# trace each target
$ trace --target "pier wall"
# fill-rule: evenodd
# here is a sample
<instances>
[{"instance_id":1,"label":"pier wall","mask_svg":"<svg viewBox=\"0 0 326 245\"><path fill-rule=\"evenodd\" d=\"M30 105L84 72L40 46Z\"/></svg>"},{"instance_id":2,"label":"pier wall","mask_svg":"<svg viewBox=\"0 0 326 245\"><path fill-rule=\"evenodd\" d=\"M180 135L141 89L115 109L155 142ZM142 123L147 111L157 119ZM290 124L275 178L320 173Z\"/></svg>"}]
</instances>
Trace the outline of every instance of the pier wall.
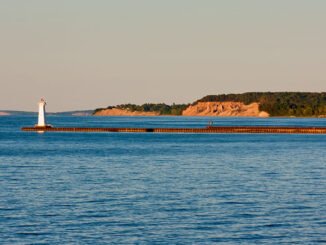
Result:
<instances>
[{"instance_id":1,"label":"pier wall","mask_svg":"<svg viewBox=\"0 0 326 245\"><path fill-rule=\"evenodd\" d=\"M246 133L252 133L256 134L260 133L271 134L326 134L326 127L248 127L244 126L236 127L214 127L210 126L205 128L95 128L67 127L23 127L22 130L25 131L38 131L61 132L113 132L136 133L207 133Z\"/></svg>"}]
</instances>

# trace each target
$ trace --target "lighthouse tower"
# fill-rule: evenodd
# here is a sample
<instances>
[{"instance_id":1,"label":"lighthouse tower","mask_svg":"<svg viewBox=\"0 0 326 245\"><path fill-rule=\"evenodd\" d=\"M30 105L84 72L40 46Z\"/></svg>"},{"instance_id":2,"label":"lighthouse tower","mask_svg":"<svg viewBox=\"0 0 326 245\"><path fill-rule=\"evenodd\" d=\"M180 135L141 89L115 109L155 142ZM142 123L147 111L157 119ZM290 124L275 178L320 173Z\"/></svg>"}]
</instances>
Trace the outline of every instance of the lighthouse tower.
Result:
<instances>
[{"instance_id":1,"label":"lighthouse tower","mask_svg":"<svg viewBox=\"0 0 326 245\"><path fill-rule=\"evenodd\" d=\"M48 126L46 125L45 108L46 103L44 99L42 97L40 101L38 104L39 108L38 117L38 124L35 126L40 127L44 127Z\"/></svg>"}]
</instances>

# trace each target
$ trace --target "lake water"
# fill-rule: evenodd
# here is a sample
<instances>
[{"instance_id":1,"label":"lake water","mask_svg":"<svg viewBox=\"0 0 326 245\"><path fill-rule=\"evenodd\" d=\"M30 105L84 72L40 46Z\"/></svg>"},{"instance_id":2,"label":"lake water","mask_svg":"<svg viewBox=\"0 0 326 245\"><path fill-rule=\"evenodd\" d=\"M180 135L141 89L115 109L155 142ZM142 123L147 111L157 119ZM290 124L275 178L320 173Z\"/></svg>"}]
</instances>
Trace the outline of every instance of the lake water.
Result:
<instances>
[{"instance_id":1,"label":"lake water","mask_svg":"<svg viewBox=\"0 0 326 245\"><path fill-rule=\"evenodd\" d=\"M47 133L21 132L19 127L35 125L37 118L30 116L2 116L0 120L0 244L104 244L108 243L125 244L133 243L148 244L207 244L220 242L224 244L279 244L286 243L303 244L326 243L326 135L211 134L91 133ZM212 119L215 125L255 125L326 126L326 119L289 119L281 118L265 119L243 118L143 117L84 117L50 116L47 120L55 126L114 127L203 127Z\"/></svg>"}]
</instances>

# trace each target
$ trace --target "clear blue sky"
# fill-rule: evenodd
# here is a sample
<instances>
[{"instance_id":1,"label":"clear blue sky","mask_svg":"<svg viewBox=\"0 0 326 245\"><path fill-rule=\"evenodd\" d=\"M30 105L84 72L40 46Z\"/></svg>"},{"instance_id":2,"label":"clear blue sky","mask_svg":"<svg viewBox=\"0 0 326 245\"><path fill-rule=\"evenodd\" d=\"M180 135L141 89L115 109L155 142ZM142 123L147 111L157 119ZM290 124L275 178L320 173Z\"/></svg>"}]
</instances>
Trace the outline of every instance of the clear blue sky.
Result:
<instances>
[{"instance_id":1,"label":"clear blue sky","mask_svg":"<svg viewBox=\"0 0 326 245\"><path fill-rule=\"evenodd\" d=\"M78 109L90 109L123 103L165 102L170 103L191 102L208 94L255 91L326 91L326 0L156 0L54 0L0 0L0 81L1 85L0 109L38 110L36 104L42 95L47 99L49 111L58 111Z\"/></svg>"}]
</instances>

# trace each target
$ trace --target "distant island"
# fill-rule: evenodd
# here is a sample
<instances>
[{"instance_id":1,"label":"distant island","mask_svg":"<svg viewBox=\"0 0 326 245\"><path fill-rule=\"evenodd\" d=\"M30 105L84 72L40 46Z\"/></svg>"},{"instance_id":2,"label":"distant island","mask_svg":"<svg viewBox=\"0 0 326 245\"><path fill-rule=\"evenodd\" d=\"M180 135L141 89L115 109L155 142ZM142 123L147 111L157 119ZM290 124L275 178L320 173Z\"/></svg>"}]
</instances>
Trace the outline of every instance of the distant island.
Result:
<instances>
[{"instance_id":1,"label":"distant island","mask_svg":"<svg viewBox=\"0 0 326 245\"><path fill-rule=\"evenodd\" d=\"M326 92L317 93L305 92L247 92L249 93L232 94L208 95L190 104L175 104L169 105L162 103L155 104L153 103L148 103L141 105L129 104L125 104L114 106L109 106L106 108L99 108L94 111L92 115L101 116L147 116L170 115L197 116L241 116L264 117L272 116L273 117L326 117Z\"/></svg>"},{"instance_id":2,"label":"distant island","mask_svg":"<svg viewBox=\"0 0 326 245\"><path fill-rule=\"evenodd\" d=\"M0 110L0 116L10 116L14 115L27 116L38 114L36 112L24 111L7 110Z\"/></svg>"},{"instance_id":3,"label":"distant island","mask_svg":"<svg viewBox=\"0 0 326 245\"><path fill-rule=\"evenodd\" d=\"M47 115L56 116L88 116L92 115L94 111L92 110L78 110L76 111L55 112L47 112ZM23 111L5 110L0 110L0 116L33 116L37 115L37 112Z\"/></svg>"}]
</instances>

